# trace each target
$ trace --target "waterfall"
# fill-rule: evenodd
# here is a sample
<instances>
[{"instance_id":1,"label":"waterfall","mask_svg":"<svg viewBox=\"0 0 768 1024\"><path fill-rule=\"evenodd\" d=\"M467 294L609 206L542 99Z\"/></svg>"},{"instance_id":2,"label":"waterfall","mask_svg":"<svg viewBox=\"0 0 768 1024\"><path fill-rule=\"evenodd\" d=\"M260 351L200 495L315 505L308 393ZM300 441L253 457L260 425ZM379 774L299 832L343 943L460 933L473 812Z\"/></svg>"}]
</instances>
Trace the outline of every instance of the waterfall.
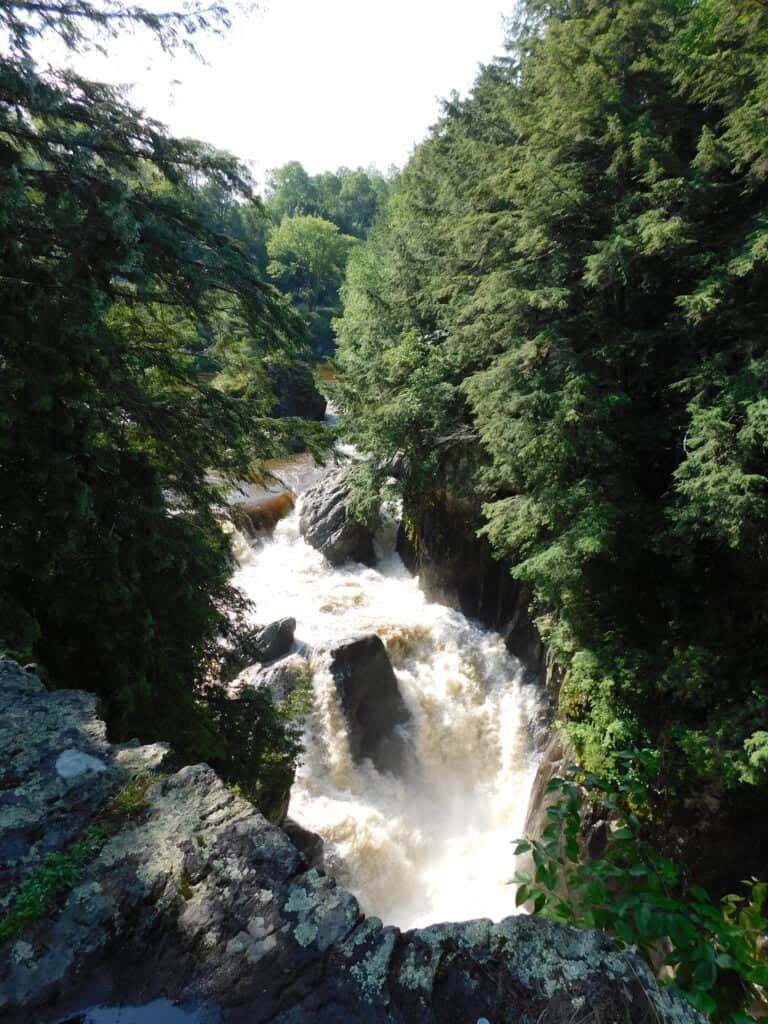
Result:
<instances>
[{"instance_id":1,"label":"waterfall","mask_svg":"<svg viewBox=\"0 0 768 1024\"><path fill-rule=\"evenodd\" d=\"M514 912L514 887L507 883L515 870L511 842L521 835L536 764L533 736L539 717L538 688L524 682L520 664L507 651L501 638L447 607L428 601L394 550L392 523L377 540L378 565L374 569L355 564L334 568L299 536L297 511L279 523L271 536L255 541L235 537L239 567L233 580L255 604L255 621L264 623L289 614L297 620L296 639L314 652L311 657L314 709L306 724L305 751L291 794L290 816L325 839L327 869L360 900L363 911L404 928L481 916L497 920ZM371 763L354 764L349 751L345 720L338 703L327 651L333 643L360 633L377 633L387 647L402 696L412 716L410 731L418 769L402 779L379 773Z\"/></svg>"}]
</instances>

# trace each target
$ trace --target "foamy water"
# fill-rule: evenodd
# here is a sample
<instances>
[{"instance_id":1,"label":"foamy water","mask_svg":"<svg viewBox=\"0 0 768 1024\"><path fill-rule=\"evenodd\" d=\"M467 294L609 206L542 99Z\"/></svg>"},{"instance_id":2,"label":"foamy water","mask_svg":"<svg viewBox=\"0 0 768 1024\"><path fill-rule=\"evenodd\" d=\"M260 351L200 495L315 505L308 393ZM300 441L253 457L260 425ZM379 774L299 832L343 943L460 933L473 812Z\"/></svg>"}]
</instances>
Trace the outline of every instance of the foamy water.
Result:
<instances>
[{"instance_id":1,"label":"foamy water","mask_svg":"<svg viewBox=\"0 0 768 1024\"><path fill-rule=\"evenodd\" d=\"M522 682L521 668L497 634L482 629L454 610L427 600L393 549L393 526L379 538L379 563L375 569L353 564L336 569L300 538L296 511L278 524L271 538L255 542L235 537L239 566L234 581L255 602L255 621L263 623L288 615L297 619L296 640L311 647L315 708L306 726L305 754L291 794L290 816L325 839L327 868L358 897L364 911L403 928L478 917L501 918L514 912L514 887L507 883L515 869L511 842L522 833L536 762L531 735L538 719L538 690ZM413 718L409 729L417 765L407 780L379 773L371 763L355 764L350 756L344 720L323 649L352 635L376 632L387 647L403 698Z\"/></svg>"}]
</instances>

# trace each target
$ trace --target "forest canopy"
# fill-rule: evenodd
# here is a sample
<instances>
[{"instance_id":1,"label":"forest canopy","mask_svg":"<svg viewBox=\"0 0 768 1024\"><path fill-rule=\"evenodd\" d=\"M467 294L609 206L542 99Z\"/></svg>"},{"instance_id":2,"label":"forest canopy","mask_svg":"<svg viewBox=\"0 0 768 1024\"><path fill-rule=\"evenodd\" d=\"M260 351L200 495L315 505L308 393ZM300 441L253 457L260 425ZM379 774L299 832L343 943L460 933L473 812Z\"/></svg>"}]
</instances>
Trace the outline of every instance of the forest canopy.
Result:
<instances>
[{"instance_id":1,"label":"forest canopy","mask_svg":"<svg viewBox=\"0 0 768 1024\"><path fill-rule=\"evenodd\" d=\"M56 685L92 689L105 699L110 726L118 737L169 738L183 756L221 756L226 740L201 698L216 669L223 640L232 645L242 622L242 598L230 587L231 554L217 515L227 482L261 478L264 460L281 453L298 431L313 451L323 450L324 438L296 422L275 420L267 360L291 364L307 343L303 321L265 276L257 239L268 223L247 172L234 158L200 143L178 140L129 104L120 91L67 71L41 71L30 53L38 34L55 34L74 50L131 26L144 25L166 49L195 41L197 31L226 27L227 10L216 5L163 16L113 3L50 5L2 0L0 12L8 43L0 61L0 646L14 656L38 662ZM276 751L283 741L275 723Z\"/></svg>"},{"instance_id":2,"label":"forest canopy","mask_svg":"<svg viewBox=\"0 0 768 1024\"><path fill-rule=\"evenodd\" d=\"M463 498L482 511L476 524L517 581L529 588L540 634L565 673L558 709L585 765L610 777L628 770L620 755L630 747L649 753L657 786L668 792L727 788L763 808L768 790L768 157L768 7L757 0L526 0L509 26L507 55L483 68L468 99L454 98L404 171L384 219L350 258L339 328L340 399L351 439L374 457L363 470L359 507L375 507L379 488L397 466L409 533L416 541L434 510Z\"/></svg>"},{"instance_id":3,"label":"forest canopy","mask_svg":"<svg viewBox=\"0 0 768 1024\"><path fill-rule=\"evenodd\" d=\"M373 168L352 170L345 168L310 176L297 160L272 170L267 184L265 208L270 224L266 240L267 271L272 281L291 298L294 307L303 317L310 333L312 352L316 358L326 358L334 352L335 344L332 322L341 312L339 293L349 255L358 241L365 238L386 205L392 183Z\"/></svg>"}]
</instances>

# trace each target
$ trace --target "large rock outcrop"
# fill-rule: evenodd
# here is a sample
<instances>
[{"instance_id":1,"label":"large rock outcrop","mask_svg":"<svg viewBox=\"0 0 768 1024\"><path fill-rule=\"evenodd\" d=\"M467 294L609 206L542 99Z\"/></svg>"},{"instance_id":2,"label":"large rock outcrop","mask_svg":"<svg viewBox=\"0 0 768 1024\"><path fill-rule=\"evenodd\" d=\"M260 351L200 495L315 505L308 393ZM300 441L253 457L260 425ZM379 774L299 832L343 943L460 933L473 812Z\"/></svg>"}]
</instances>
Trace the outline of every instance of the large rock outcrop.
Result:
<instances>
[{"instance_id":1,"label":"large rock outcrop","mask_svg":"<svg viewBox=\"0 0 768 1024\"><path fill-rule=\"evenodd\" d=\"M658 988L643 963L596 932L576 931L529 917L438 925L405 934L362 916L355 898L307 863L282 830L269 824L249 803L230 792L205 764L170 771L165 747L113 747L107 742L93 696L73 691L47 692L37 678L9 661L0 661L0 839L5 873L0 920L16 905L8 886L24 878L38 885L40 864L49 852L67 852L89 826L100 824L103 836L79 871L70 874L49 909L0 944L0 1018L6 1024L49 1024L96 1004L143 1005L162 998L195 1008L223 1024L352 1024L494 1021L560 1024L587 1016L596 1023L695 1024L702 1019L668 992Z\"/></svg>"},{"instance_id":2,"label":"large rock outcrop","mask_svg":"<svg viewBox=\"0 0 768 1024\"><path fill-rule=\"evenodd\" d=\"M330 670L334 680L349 729L348 735L351 755L357 762L368 757L381 772L401 773L407 765L407 743L401 728L410 722L410 716L399 690L396 678L383 643L377 635L370 634L338 644L330 653Z\"/></svg>"},{"instance_id":3,"label":"large rock outcrop","mask_svg":"<svg viewBox=\"0 0 768 1024\"><path fill-rule=\"evenodd\" d=\"M538 676L545 685L552 700L556 705L563 673L544 647L529 610L532 596L528 586L512 577L509 564L496 558L486 537L477 535L483 523L478 507L464 496L451 496L437 493L429 507L429 515L423 517L412 540L402 525L398 533L397 549L407 567L419 576L420 584L430 598L449 605L501 634L509 650L531 674Z\"/></svg>"},{"instance_id":4,"label":"large rock outcrop","mask_svg":"<svg viewBox=\"0 0 768 1024\"><path fill-rule=\"evenodd\" d=\"M318 550L334 565L338 566L350 561L356 561L372 567L375 563L375 556L372 530L356 523L350 518L347 508L349 490L345 469L328 472L303 495L300 512L300 532L307 542Z\"/></svg>"}]
</instances>

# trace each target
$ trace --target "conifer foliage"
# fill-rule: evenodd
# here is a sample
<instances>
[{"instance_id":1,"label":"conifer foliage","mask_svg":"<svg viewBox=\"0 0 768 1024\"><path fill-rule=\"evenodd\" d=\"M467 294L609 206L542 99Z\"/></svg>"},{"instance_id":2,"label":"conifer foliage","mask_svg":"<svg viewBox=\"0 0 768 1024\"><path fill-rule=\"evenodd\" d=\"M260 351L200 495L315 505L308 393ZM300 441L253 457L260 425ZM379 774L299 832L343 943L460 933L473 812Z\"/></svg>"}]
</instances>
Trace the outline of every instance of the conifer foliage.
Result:
<instances>
[{"instance_id":1,"label":"conifer foliage","mask_svg":"<svg viewBox=\"0 0 768 1024\"><path fill-rule=\"evenodd\" d=\"M302 337L301 324L273 287L264 283L247 249L219 231L203 215L202 188L256 209L247 174L232 157L169 136L163 128L131 108L119 91L68 72L41 72L29 52L37 35L53 32L75 49L127 25L144 25L167 47L193 41L196 30L226 24L226 11L219 6L163 16L112 3L42 4L1 0L0 23L9 41L0 67L0 645L18 656L40 662L58 685L75 685L101 693L118 734L171 739L184 753L210 753L211 730L193 698L208 677L221 633L231 629L238 598L228 585L231 555L213 511L221 493L210 479L247 478L258 471L258 461L283 450L284 435L297 429L268 418L274 401L260 356L290 352Z\"/></svg>"},{"instance_id":2,"label":"conifer foliage","mask_svg":"<svg viewBox=\"0 0 768 1024\"><path fill-rule=\"evenodd\" d=\"M617 752L630 747L651 751L664 784L688 790L706 777L737 789L756 785L765 797L768 781L768 7L760 0L523 0L509 29L508 55L481 70L471 97L447 102L443 117L407 167L384 223L351 259L340 329L341 400L355 441L376 456L365 469L369 490L397 467L415 535L442 487L472 493L483 507L486 533L515 576L532 587L541 634L568 672L559 702L583 761L602 772L620 772Z\"/></svg>"}]
</instances>

